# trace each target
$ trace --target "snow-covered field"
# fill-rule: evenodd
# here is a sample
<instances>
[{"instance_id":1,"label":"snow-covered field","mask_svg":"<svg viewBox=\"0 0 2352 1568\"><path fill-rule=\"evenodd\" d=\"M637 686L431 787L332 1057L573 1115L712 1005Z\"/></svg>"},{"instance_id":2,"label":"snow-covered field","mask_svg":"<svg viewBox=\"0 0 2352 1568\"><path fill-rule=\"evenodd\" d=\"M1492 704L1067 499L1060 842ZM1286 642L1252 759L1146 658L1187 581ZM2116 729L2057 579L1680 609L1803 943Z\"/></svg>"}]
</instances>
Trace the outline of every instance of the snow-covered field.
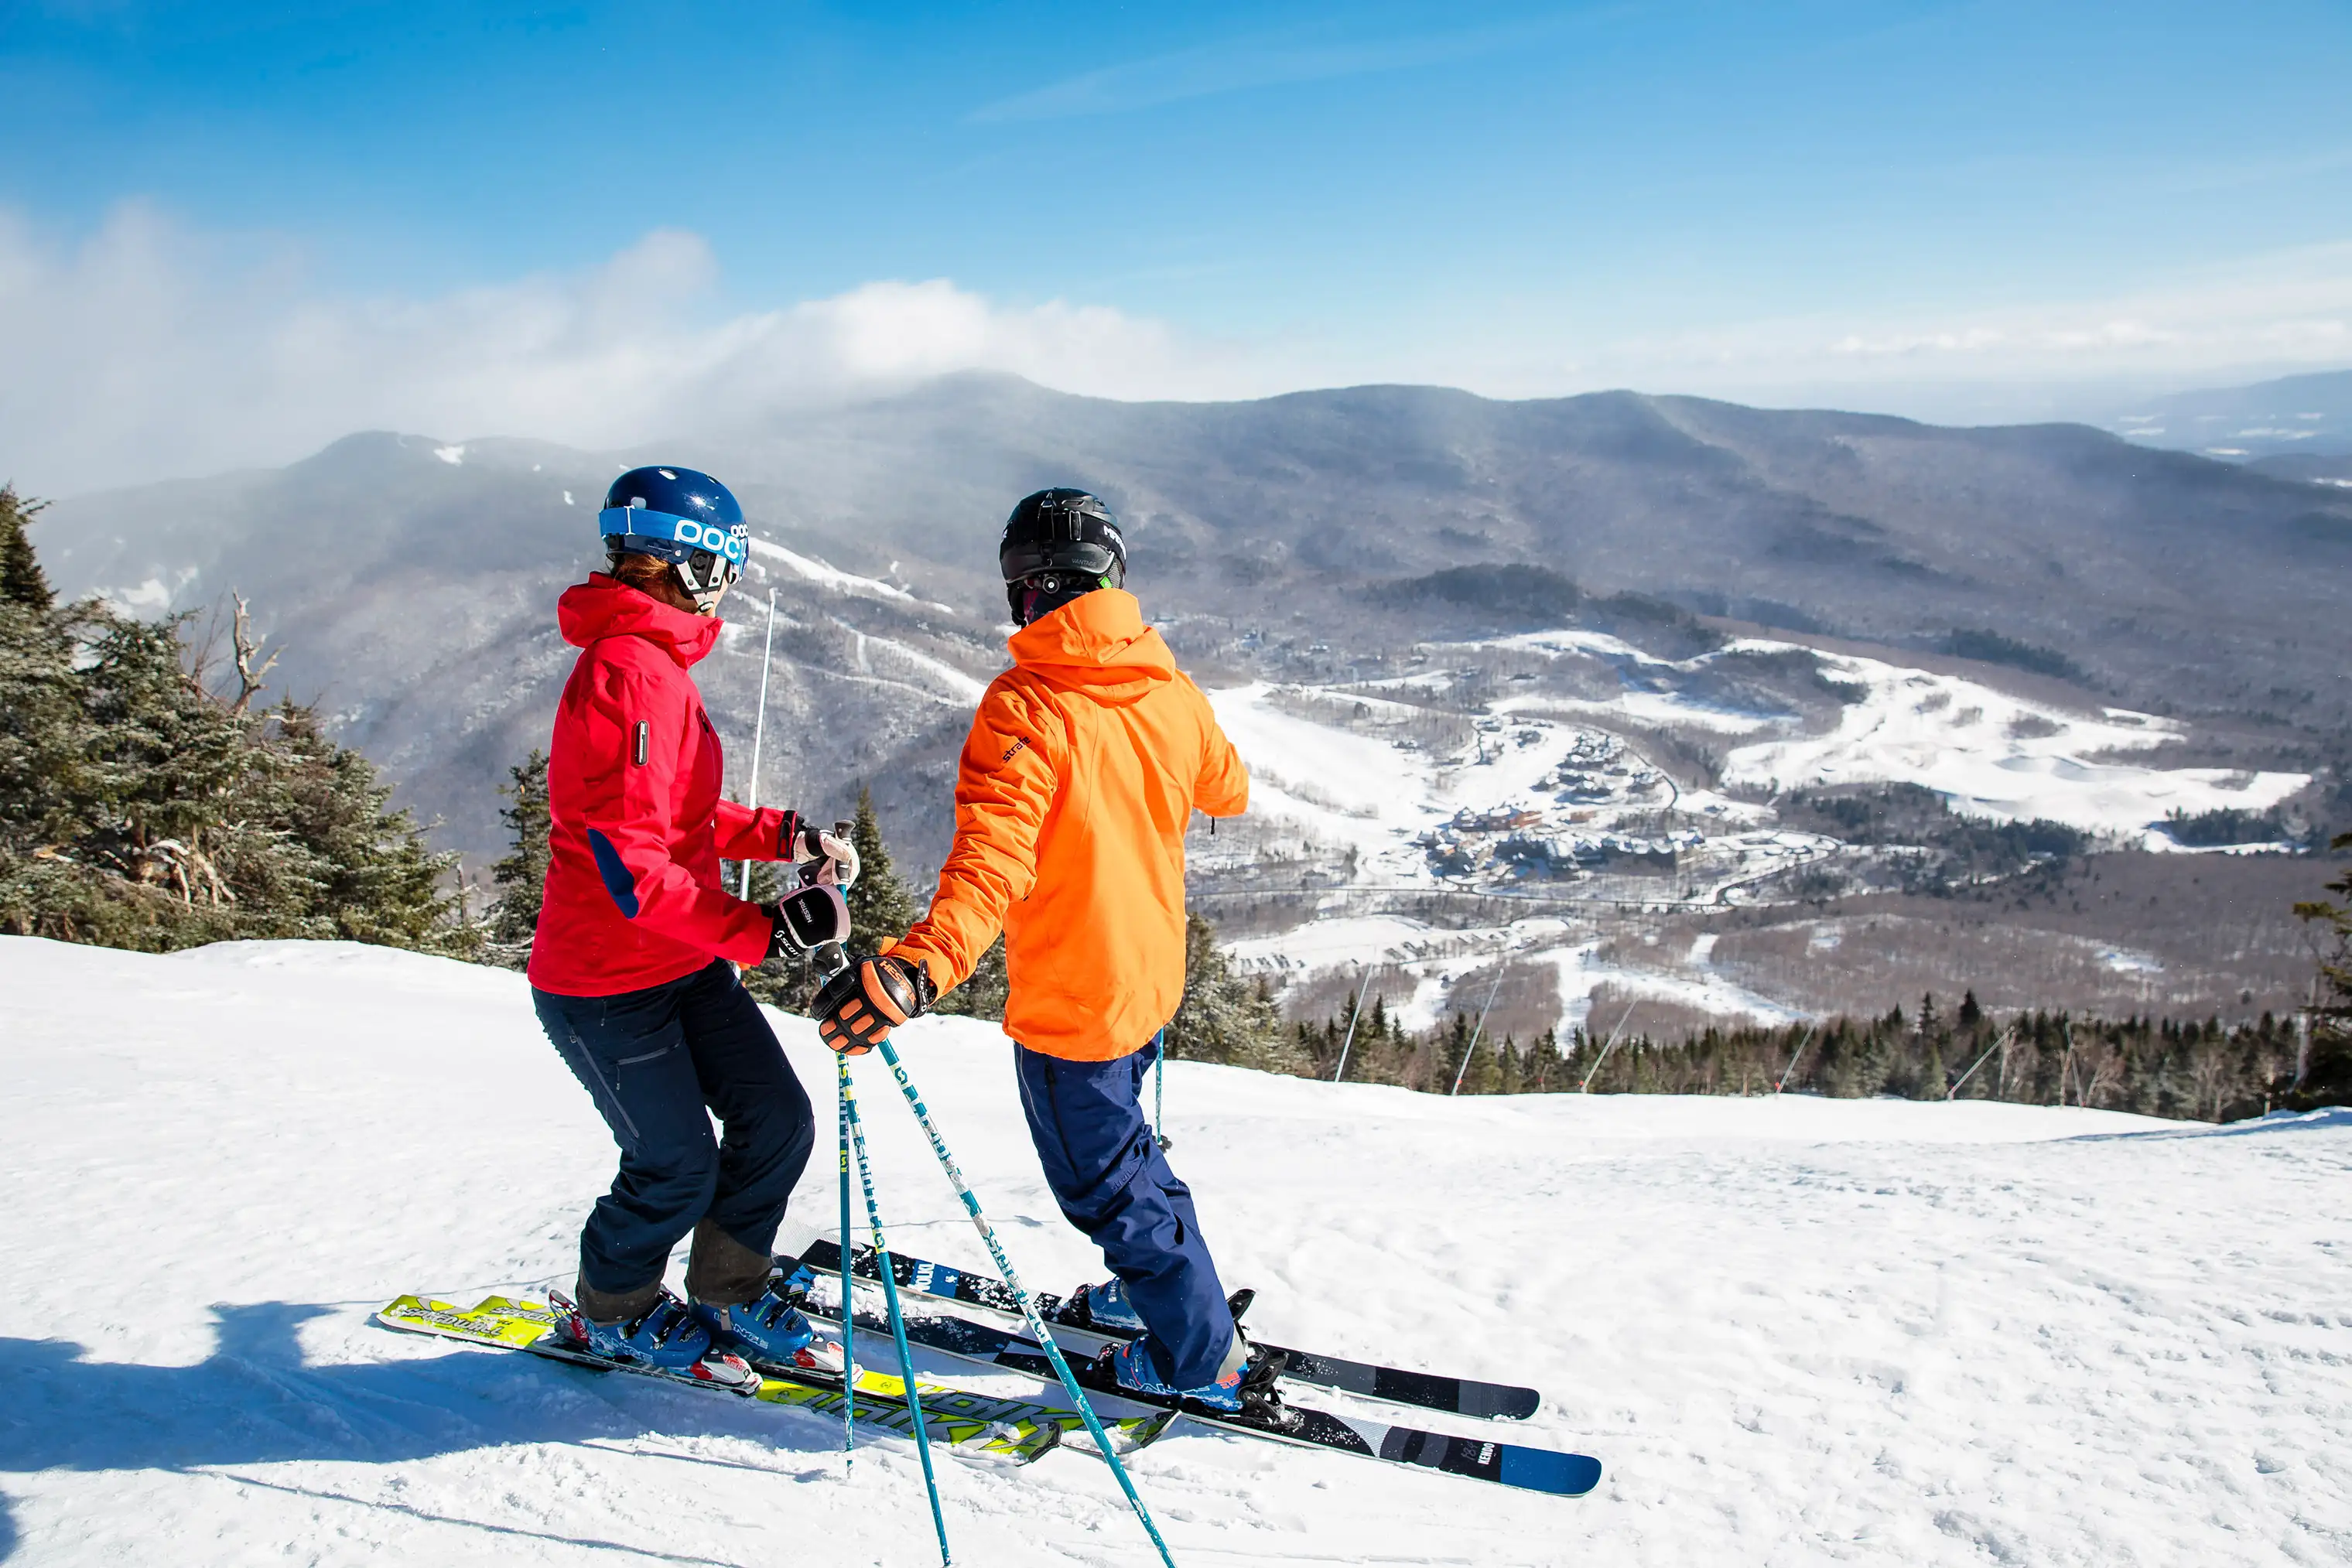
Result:
<instances>
[{"instance_id":1,"label":"snow-covered field","mask_svg":"<svg viewBox=\"0 0 2352 1568\"><path fill-rule=\"evenodd\" d=\"M2000 1104L1550 1098L1462 1103L1179 1064L1169 1077L1170 1131L1230 1281L1260 1289L1253 1321L1271 1338L1538 1385L1544 1410L1500 1435L1598 1454L1609 1468L1600 1490L1573 1503L1200 1432L1171 1437L1135 1466L1181 1563L1945 1564L2343 1563L2352 1549L2352 1117L2332 1113L2217 1130ZM895 1439L867 1444L845 1479L831 1422L384 1333L369 1312L409 1287L457 1297L568 1276L577 1219L610 1169L602 1124L541 1040L516 976L345 945L250 945L158 958L1 938L0 1213L0 1558L13 1563L921 1563L935 1559L913 1451ZM1055 1216L1022 1134L1001 1037L963 1020L925 1020L904 1032L910 1066L1032 1283L1063 1288L1089 1270L1086 1247ZM1152 1559L1101 1465L1068 1453L1013 1476L947 1462L941 1480L960 1563L1145 1563ZM973 1264L982 1255L882 1072L860 1071L887 1213L908 1248ZM783 1020L788 1048L822 1104L829 1067L802 1022ZM820 1225L833 1213L831 1156L821 1150L798 1212Z\"/></svg>"},{"instance_id":2,"label":"snow-covered field","mask_svg":"<svg viewBox=\"0 0 2352 1568\"><path fill-rule=\"evenodd\" d=\"M1283 710L1277 688L1262 683L1213 693L1218 717L1253 768L1255 813L1293 821L1310 838L1389 860L1391 873L1411 867L1398 845L1461 811L1549 808L1551 776L1582 732L1527 716L1522 709L1587 714L1595 727L1626 720L1742 740L1726 757L1727 782L1782 788L1882 782L1915 783L1945 796L1955 811L1994 821L2054 820L2135 848L2177 848L2156 826L2173 810L2193 814L2223 808L2264 811L2310 783L2304 773L2158 767L2120 758L2186 738L2186 727L2172 719L2110 708L2089 713L2025 699L1969 678L1751 638L1684 662L1658 659L1604 633L1569 630L1443 646L1447 654L1473 658L1482 650L1598 659L1666 683L1738 656L1803 654L1818 659L1824 676L1852 693L1829 730L1806 734L1790 715L1727 710L1678 694L1632 686L1610 699L1573 702L1549 695L1500 698L1491 705L1496 737L1476 753L1436 755ZM1716 810L1729 829L1753 816L1720 796L1687 790L1673 801L1685 813ZM1635 788L1622 804L1651 811L1668 800Z\"/></svg>"},{"instance_id":3,"label":"snow-covered field","mask_svg":"<svg viewBox=\"0 0 2352 1568\"><path fill-rule=\"evenodd\" d=\"M1731 751L1725 774L1728 781L1796 786L1889 781L1915 783L1944 795L1957 812L2004 821L2053 820L2159 852L2179 847L2152 826L2174 810L2191 815L2220 809L2264 811L2309 784L2308 774L2202 768L2164 768L2112 759L2185 738L2187 727L2168 719L2110 707L2091 715L2019 698L1966 677L1931 673L1853 655L1821 654L1822 664L1832 677L1863 694L1842 710L1836 728L1824 735L1759 743ZM1730 646L1782 652L1789 645L1759 642Z\"/></svg>"}]
</instances>

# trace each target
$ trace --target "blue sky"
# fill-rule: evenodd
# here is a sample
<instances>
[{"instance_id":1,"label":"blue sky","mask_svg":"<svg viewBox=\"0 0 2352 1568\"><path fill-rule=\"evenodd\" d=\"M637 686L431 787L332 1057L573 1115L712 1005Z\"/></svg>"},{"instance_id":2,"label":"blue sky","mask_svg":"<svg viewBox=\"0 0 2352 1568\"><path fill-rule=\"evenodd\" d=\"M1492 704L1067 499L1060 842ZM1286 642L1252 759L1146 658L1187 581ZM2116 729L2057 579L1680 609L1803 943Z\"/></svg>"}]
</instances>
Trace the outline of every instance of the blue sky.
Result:
<instances>
[{"instance_id":1,"label":"blue sky","mask_svg":"<svg viewBox=\"0 0 2352 1568\"><path fill-rule=\"evenodd\" d=\"M149 335L204 315L312 353L323 319L347 337L404 314L428 338L489 294L567 316L569 333L684 332L709 357L773 313L855 298L870 329L890 281L952 290L975 337L964 351L1076 390L1197 396L1365 379L1444 380L1512 396L1619 384L1781 399L1837 388L1895 406L1963 383L1994 402L2036 386L2191 384L2206 374L2352 363L2352 6L2249 0L2234 5L1932 4L815 6L83 4L0 8L0 326L59 319L58 288L93 318L135 261ZM841 371L805 310L766 387ZM456 361L413 372L446 388L465 382Z\"/></svg>"}]
</instances>

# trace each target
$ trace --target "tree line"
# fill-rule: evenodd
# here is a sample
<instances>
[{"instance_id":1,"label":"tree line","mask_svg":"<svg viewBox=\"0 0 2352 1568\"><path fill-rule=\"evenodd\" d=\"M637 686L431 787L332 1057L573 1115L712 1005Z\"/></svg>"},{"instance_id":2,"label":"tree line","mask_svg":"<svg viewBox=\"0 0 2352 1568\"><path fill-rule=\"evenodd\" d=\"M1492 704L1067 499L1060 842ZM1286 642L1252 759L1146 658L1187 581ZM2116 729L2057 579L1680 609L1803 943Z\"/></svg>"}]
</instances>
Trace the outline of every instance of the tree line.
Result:
<instances>
[{"instance_id":1,"label":"tree line","mask_svg":"<svg viewBox=\"0 0 2352 1568\"><path fill-rule=\"evenodd\" d=\"M1523 1047L1513 1037L1484 1038L1466 1013L1423 1031L1405 1030L1379 998L1357 1018L1353 1002L1320 1022L1295 1024L1297 1051L1309 1075L1332 1078L1346 1051L1345 1078L1442 1093L1491 1093L1562 1092L1757 1095L1792 1091L1838 1098L1977 1099L2045 1105L2076 1105L2169 1118L2219 1121L2352 1102L2352 992L2338 990L2332 1026L2326 1008L2311 1021L2266 1014L2248 1024L2150 1018L2105 1019L2033 1009L1999 1018L1980 1009L1971 989L1948 1019L1929 994L1908 1017L1899 1005L1882 1016L1777 1025L1712 1026L1672 1039L1601 1037L1576 1029L1563 1043L1552 1030ZM2338 956L2343 981L2352 981L2352 952ZM2352 912L2339 912L2347 941L2352 943Z\"/></svg>"}]
</instances>

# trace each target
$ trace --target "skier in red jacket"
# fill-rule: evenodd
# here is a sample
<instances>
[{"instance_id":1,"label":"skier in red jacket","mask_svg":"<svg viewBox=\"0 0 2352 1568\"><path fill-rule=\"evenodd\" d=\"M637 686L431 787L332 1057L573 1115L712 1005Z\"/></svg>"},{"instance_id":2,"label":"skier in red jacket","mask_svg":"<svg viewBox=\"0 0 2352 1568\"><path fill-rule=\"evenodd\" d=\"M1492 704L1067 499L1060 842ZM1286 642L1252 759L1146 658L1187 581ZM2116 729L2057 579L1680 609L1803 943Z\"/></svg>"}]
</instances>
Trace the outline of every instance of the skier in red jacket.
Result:
<instances>
[{"instance_id":1,"label":"skier in red jacket","mask_svg":"<svg viewBox=\"0 0 2352 1568\"><path fill-rule=\"evenodd\" d=\"M600 513L611 568L564 591L558 609L563 637L582 650L562 698L550 748L551 859L529 968L536 1012L558 1051L594 1101L621 1150L620 1171L582 1230L577 1312L565 1327L579 1349L693 1376L740 1384L753 1376L743 1358L840 1371L839 1345L819 1340L771 1262L772 1239L814 1145L811 1104L736 969L848 935L844 888L856 878L855 851L787 810L751 810L721 799L722 753L688 671L718 641L717 604L740 571L749 538L737 501L717 480L688 468L644 467L620 476ZM720 884L720 858L803 862L782 901L764 906L730 896ZM670 1295L662 1281L671 1249L691 1231L686 1303Z\"/></svg>"}]
</instances>

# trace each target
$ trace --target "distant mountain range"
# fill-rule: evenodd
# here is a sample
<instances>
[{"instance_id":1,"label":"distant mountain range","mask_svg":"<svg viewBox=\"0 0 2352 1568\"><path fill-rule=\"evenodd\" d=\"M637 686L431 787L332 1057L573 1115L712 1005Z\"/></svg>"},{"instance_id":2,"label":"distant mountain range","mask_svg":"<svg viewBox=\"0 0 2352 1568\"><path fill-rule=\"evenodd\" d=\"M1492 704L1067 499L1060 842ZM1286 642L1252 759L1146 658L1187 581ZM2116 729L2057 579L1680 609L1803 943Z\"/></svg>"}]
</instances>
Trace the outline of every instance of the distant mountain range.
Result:
<instances>
[{"instance_id":1,"label":"distant mountain range","mask_svg":"<svg viewBox=\"0 0 2352 1568\"><path fill-rule=\"evenodd\" d=\"M463 849L496 848L494 781L541 736L570 656L553 631L553 597L599 561L593 514L612 475L637 460L708 467L738 489L767 545L704 681L737 763L747 756L766 590L785 612L761 789L833 810L859 778L909 824L920 858L941 847L950 758L978 685L1003 663L993 540L1012 500L1047 483L1084 484L1107 497L1129 526L1136 588L1188 655L1236 674L1329 669L1435 633L1527 624L1527 597L1398 592L1393 585L1455 567L1540 565L1590 594L1916 650L2022 651L2007 661L2076 674L2096 692L2157 712L2249 715L2326 732L2351 724L2352 487L2144 445L2080 424L1949 430L1892 418L1617 393L1507 403L1431 387L1365 387L1223 404L1112 403L975 373L864 402L620 452L592 454L526 441L355 434L294 465L79 497L51 508L36 537L58 585L159 609L206 607L236 587L289 651L279 674L326 707Z\"/></svg>"},{"instance_id":2,"label":"distant mountain range","mask_svg":"<svg viewBox=\"0 0 2352 1568\"><path fill-rule=\"evenodd\" d=\"M2292 376L2234 388L2199 391L2156 397L2110 422L2110 428L2132 440L2238 461L2319 455L2336 459L2336 469L2352 466L2339 460L2352 458L2352 371Z\"/></svg>"}]
</instances>

